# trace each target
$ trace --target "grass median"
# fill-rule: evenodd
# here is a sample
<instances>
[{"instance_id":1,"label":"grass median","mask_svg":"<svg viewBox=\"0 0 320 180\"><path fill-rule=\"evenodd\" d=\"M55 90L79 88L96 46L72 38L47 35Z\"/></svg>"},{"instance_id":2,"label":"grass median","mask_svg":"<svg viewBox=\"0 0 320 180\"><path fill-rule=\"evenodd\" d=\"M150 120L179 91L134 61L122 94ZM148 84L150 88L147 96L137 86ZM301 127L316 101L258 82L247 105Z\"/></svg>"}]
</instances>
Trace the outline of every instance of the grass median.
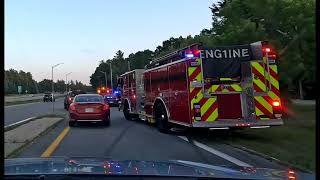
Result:
<instances>
[{"instance_id":1,"label":"grass median","mask_svg":"<svg viewBox=\"0 0 320 180\"><path fill-rule=\"evenodd\" d=\"M240 145L245 147L262 153L271 156L289 164L298 167L309 170L315 172L315 106L309 105L290 105L290 109L296 114L292 117L284 119L284 126L268 128L266 129L248 129L237 133L224 140L230 143Z\"/></svg>"}]
</instances>

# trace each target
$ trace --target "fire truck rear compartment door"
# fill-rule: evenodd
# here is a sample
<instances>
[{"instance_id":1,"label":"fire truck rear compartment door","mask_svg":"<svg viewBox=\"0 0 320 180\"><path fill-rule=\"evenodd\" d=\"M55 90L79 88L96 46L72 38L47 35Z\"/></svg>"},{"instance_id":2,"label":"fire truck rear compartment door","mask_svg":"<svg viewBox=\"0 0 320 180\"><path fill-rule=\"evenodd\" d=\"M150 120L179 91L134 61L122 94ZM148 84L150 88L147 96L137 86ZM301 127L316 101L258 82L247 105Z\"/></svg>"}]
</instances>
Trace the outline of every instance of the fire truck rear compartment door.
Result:
<instances>
[{"instance_id":1,"label":"fire truck rear compartment door","mask_svg":"<svg viewBox=\"0 0 320 180\"><path fill-rule=\"evenodd\" d=\"M218 119L237 119L242 117L241 102L240 98L240 94L219 94L221 95L217 95L218 106L219 112Z\"/></svg>"}]
</instances>

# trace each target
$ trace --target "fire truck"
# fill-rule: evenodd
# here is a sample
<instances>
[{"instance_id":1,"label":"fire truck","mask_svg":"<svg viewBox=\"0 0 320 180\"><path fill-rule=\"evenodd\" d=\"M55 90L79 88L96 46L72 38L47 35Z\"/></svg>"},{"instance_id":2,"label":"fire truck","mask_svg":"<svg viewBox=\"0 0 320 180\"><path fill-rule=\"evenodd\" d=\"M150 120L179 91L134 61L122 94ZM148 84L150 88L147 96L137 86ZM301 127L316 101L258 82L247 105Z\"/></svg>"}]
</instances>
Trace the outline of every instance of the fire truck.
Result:
<instances>
[{"instance_id":1,"label":"fire truck","mask_svg":"<svg viewBox=\"0 0 320 180\"><path fill-rule=\"evenodd\" d=\"M155 123L161 132L167 132L176 125L190 127L198 127L216 129L261 128L283 125L278 76L278 63L275 51L267 41L260 41L249 44L229 46L205 47L198 43L189 46L175 51L157 59L153 60L143 69L136 69L122 74L118 80L118 85L123 91L121 100L123 113L127 121L136 118L152 123Z\"/></svg>"}]
</instances>

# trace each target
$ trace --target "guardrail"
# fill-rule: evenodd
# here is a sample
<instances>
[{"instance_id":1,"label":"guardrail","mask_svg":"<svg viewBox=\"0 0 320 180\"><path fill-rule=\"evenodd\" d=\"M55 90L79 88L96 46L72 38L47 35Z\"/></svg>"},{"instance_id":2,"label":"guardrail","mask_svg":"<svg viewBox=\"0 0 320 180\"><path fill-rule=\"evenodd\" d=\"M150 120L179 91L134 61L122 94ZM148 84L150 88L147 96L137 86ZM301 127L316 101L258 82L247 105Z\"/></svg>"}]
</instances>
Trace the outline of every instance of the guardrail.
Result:
<instances>
[{"instance_id":1,"label":"guardrail","mask_svg":"<svg viewBox=\"0 0 320 180\"><path fill-rule=\"evenodd\" d=\"M24 101L33 100L42 99L44 94L38 94L34 96L29 97L31 96L24 96L26 95L22 96L9 97L5 97L5 102L15 102ZM53 95L57 98L59 97L63 97L65 95L63 94L57 94Z\"/></svg>"}]
</instances>

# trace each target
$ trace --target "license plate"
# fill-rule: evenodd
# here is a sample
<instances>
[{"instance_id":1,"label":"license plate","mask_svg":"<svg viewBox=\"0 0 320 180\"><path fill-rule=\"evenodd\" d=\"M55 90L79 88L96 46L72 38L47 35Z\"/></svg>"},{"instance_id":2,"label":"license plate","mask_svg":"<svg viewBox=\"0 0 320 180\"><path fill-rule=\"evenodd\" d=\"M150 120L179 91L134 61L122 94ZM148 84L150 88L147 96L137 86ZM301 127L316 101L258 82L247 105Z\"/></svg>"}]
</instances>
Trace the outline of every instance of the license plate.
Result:
<instances>
[{"instance_id":1,"label":"license plate","mask_svg":"<svg viewBox=\"0 0 320 180\"><path fill-rule=\"evenodd\" d=\"M113 101L110 101L110 103L113 103Z\"/></svg>"},{"instance_id":2,"label":"license plate","mask_svg":"<svg viewBox=\"0 0 320 180\"><path fill-rule=\"evenodd\" d=\"M87 108L86 107L85 112L93 112L93 108Z\"/></svg>"}]
</instances>

